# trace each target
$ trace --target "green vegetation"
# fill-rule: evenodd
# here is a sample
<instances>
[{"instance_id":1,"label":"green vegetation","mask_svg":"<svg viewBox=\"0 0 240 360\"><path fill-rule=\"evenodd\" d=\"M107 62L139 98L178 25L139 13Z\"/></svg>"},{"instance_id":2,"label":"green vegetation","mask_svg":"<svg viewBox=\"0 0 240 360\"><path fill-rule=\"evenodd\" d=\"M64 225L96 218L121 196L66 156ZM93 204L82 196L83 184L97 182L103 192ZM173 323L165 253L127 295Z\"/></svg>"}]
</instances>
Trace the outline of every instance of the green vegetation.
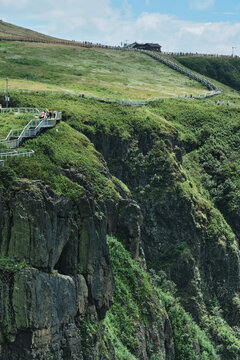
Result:
<instances>
[{"instance_id":1,"label":"green vegetation","mask_svg":"<svg viewBox=\"0 0 240 360\"><path fill-rule=\"evenodd\" d=\"M8 258L0 258L0 272L14 273L21 270L22 269L27 266L26 265L25 262L17 263L14 259Z\"/></svg>"},{"instance_id":2,"label":"green vegetation","mask_svg":"<svg viewBox=\"0 0 240 360\"><path fill-rule=\"evenodd\" d=\"M11 113L6 114L0 113L0 140L5 139L11 129L23 129L32 118L33 120L33 115L26 113L19 114L15 114L10 112Z\"/></svg>"},{"instance_id":3,"label":"green vegetation","mask_svg":"<svg viewBox=\"0 0 240 360\"><path fill-rule=\"evenodd\" d=\"M100 325L98 321L90 321L82 320L80 324L80 331L82 342L82 349L85 356L87 356L91 355L92 347L94 344L96 340L98 334L100 330Z\"/></svg>"},{"instance_id":4,"label":"green vegetation","mask_svg":"<svg viewBox=\"0 0 240 360\"><path fill-rule=\"evenodd\" d=\"M107 317L115 331L115 335L128 349L128 350L133 352L140 344L136 336L136 330L138 322L144 322L145 326L149 327L150 325L147 318L147 309L156 306L152 293L152 289L146 274L140 270L138 266L131 260L130 255L126 252L121 244L112 238L108 238L108 242L113 269L117 292L115 297L115 301L107 316ZM161 309L157 308L159 312L158 317L161 313Z\"/></svg>"},{"instance_id":5,"label":"green vegetation","mask_svg":"<svg viewBox=\"0 0 240 360\"><path fill-rule=\"evenodd\" d=\"M30 179L43 181L59 194L65 194L76 205L79 197L90 193L94 200L119 199L123 190L139 202L145 212L145 227L153 217L154 229L141 228L144 237L156 231L156 237L162 241L159 252L150 265L158 272L145 273L129 255L121 244L114 238L108 238L108 242L116 285L115 301L104 322L105 329L102 353L112 346L119 360L137 360L136 352L141 346L140 329L148 335L154 325L161 326L163 319L169 318L173 329L174 348L177 360L197 360L238 359L240 343L239 330L229 326L227 320L232 320L229 308L237 298L234 294L221 295L221 271L229 271L229 291L234 289L238 267L234 263L238 255L238 245L236 239L239 234L240 186L239 174L240 168L240 98L238 93L224 86L225 92L215 99L230 100L232 106L216 106L215 100L163 99L141 107L132 107L80 97L73 93L53 92L49 90L65 90L114 98L144 99L161 96L172 97L186 92L196 94L205 90L198 84L139 53L97 49L88 49L38 44L0 42L1 77L9 76L11 106L48 108L63 111L63 120L53 129L43 132L36 138L27 141L21 146L35 150L35 155L29 158L14 158L5 161L5 166L0 168L0 185L6 189L12 187L15 179ZM98 322L84 319L80 325L84 354L89 355L103 329ZM31 119L31 115L0 114L0 137L5 139L10 129L22 127ZM150 338L147 349L149 360L161 359L162 351ZM15 264L13 259L0 259L0 270L14 271L20 269L23 264ZM185 309L196 309L188 305L198 301L200 315L197 324ZM99 153L89 139L96 143L103 152L109 169ZM211 275L220 280L213 290ZM35 91L16 91L20 87L38 90ZM222 267L224 257L229 258L226 267ZM0 96L0 102L4 104L4 90ZM77 181L73 173L81 173ZM234 274L227 268L233 265ZM170 281L175 275L176 284Z\"/></svg>"},{"instance_id":6,"label":"green vegetation","mask_svg":"<svg viewBox=\"0 0 240 360\"><path fill-rule=\"evenodd\" d=\"M68 196L71 200L75 200L85 192L82 186L64 175L63 169L67 169L72 168L81 172L85 181L87 180L92 186L99 198L104 197L110 197L117 198L119 196L111 179L105 176L104 166L99 155L90 142L85 136L72 129L68 124L62 122L55 128L47 131L44 135L28 141L25 145L35 151L35 155L29 158L12 158L8 160L8 164L14 171L17 177L36 180L40 179L52 187L52 189L61 194L62 193Z\"/></svg>"},{"instance_id":7,"label":"green vegetation","mask_svg":"<svg viewBox=\"0 0 240 360\"><path fill-rule=\"evenodd\" d=\"M240 338L237 329L233 330L222 317L221 313L215 309L211 315L203 317L201 328L196 324L190 315L183 308L175 297L176 289L175 284L168 280L166 275L163 271L157 272L152 271L149 275L139 268L138 264L130 258L129 254L117 240L113 238L108 238L110 253L116 284L116 293L113 306L108 312L104 321L106 329L105 336L105 341L109 341L113 344L118 360L135 360L134 352L141 345L137 340L136 332L140 324L144 324L144 328L146 332L155 324L148 321L149 318L161 322L165 316L169 316L173 330L174 336L174 347L176 359L181 360L192 360L201 358L205 360L232 359L237 359L240 349L239 344ZM149 343L148 346L148 355L150 359L161 358L161 351ZM92 324L87 326L89 331L86 333L86 337L96 334L96 326L92 332Z\"/></svg>"},{"instance_id":8,"label":"green vegetation","mask_svg":"<svg viewBox=\"0 0 240 360\"><path fill-rule=\"evenodd\" d=\"M238 174L240 170L240 163L238 154L240 150L240 129L239 125L240 113L240 107L217 106L213 103L207 103L176 101L171 101L171 108L168 101L162 100L161 102L153 103L151 111L163 117L179 130L180 138L185 144L188 153L184 158L183 164L186 170L198 185L198 190L205 196L209 197L230 221L231 214L239 209L239 200L240 184Z\"/></svg>"},{"instance_id":9,"label":"green vegetation","mask_svg":"<svg viewBox=\"0 0 240 360\"><path fill-rule=\"evenodd\" d=\"M209 359L214 360L220 359L215 350L209 338L209 335L198 327L193 321L190 315L186 313L181 305L177 303L172 303L168 311L174 333L176 357L179 360L195 360L199 359L195 346L198 344L201 356L201 359L205 360Z\"/></svg>"},{"instance_id":10,"label":"green vegetation","mask_svg":"<svg viewBox=\"0 0 240 360\"><path fill-rule=\"evenodd\" d=\"M216 345L216 347L222 355L224 359L233 360L237 359L240 355L240 335L238 327L232 328L229 325L222 317L221 310L217 307L215 307L211 315L203 317L202 323L202 327L204 327Z\"/></svg>"},{"instance_id":11,"label":"green vegetation","mask_svg":"<svg viewBox=\"0 0 240 360\"><path fill-rule=\"evenodd\" d=\"M175 58L180 62L180 63L189 68L203 75L210 77L239 91L240 89L240 59L238 58L211 57L183 56L179 56Z\"/></svg>"},{"instance_id":12,"label":"green vegetation","mask_svg":"<svg viewBox=\"0 0 240 360\"><path fill-rule=\"evenodd\" d=\"M193 360L199 358L196 352L196 346L199 346L199 352L202 360L216 360L220 358L216 353L206 333L195 324L190 315L185 312L183 308L174 297L175 287L173 283L167 280L166 275L162 272L158 275L152 271L151 277L141 270L137 263L131 259L128 253L116 239L112 238L108 238L110 253L116 284L116 292L114 304L107 314L105 321L107 334L114 346L118 360L123 360L127 359L132 360L137 359L132 355L141 344L138 340L136 332L140 324L144 325L145 332L148 332L152 326L156 326L168 315L170 318L174 333L174 347L177 360ZM148 351L149 359L161 359L161 350L153 344L149 338Z\"/></svg>"},{"instance_id":13,"label":"green vegetation","mask_svg":"<svg viewBox=\"0 0 240 360\"><path fill-rule=\"evenodd\" d=\"M63 120L68 123L71 127L80 132L93 134L100 131L109 135L116 135L128 139L136 132L144 131L155 132L160 132L166 135L176 130L162 117L149 113L148 108L144 107L139 108L109 103L82 98L74 95L66 94L51 94L44 92L22 92L12 91L12 106L20 106L27 107L31 106L41 108L56 109L59 111L63 110ZM9 128L13 126L14 123L8 124L8 117L2 114L0 118L2 128L7 130L1 130L2 137L6 136ZM3 101L3 95L0 99ZM16 116L12 118L17 119Z\"/></svg>"},{"instance_id":14,"label":"green vegetation","mask_svg":"<svg viewBox=\"0 0 240 360\"><path fill-rule=\"evenodd\" d=\"M8 166L0 166L0 185L5 186L3 187L8 188L11 184L12 186L13 181L17 178L16 174L14 170Z\"/></svg>"},{"instance_id":15,"label":"green vegetation","mask_svg":"<svg viewBox=\"0 0 240 360\"><path fill-rule=\"evenodd\" d=\"M26 28L20 27L0 20L0 36L7 37L25 37L33 39L40 39L51 40L55 40L55 38L50 36L45 35L35 31L30 30Z\"/></svg>"},{"instance_id":16,"label":"green vegetation","mask_svg":"<svg viewBox=\"0 0 240 360\"><path fill-rule=\"evenodd\" d=\"M133 99L145 99L163 97L175 97L179 95L183 96L186 93L195 95L208 92L205 88L197 82L188 78L161 64L141 53L93 48L91 49L52 44L46 44L6 42L0 42L0 48L1 64L0 77L9 77L9 89L51 90L69 90L73 92L101 96L108 98ZM0 85L4 87L4 80L1 80ZM172 80L174 76L174 83Z\"/></svg>"}]
</instances>

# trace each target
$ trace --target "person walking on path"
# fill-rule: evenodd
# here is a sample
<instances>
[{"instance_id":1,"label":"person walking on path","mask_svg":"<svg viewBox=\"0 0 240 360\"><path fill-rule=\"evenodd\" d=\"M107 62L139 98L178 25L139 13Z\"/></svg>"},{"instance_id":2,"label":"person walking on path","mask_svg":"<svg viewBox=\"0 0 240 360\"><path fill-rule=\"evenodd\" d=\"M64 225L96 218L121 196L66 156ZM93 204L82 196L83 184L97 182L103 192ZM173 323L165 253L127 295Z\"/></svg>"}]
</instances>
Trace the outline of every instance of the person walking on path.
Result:
<instances>
[{"instance_id":1,"label":"person walking on path","mask_svg":"<svg viewBox=\"0 0 240 360\"><path fill-rule=\"evenodd\" d=\"M44 119L45 117L45 112L43 111L40 116L40 119Z\"/></svg>"}]
</instances>

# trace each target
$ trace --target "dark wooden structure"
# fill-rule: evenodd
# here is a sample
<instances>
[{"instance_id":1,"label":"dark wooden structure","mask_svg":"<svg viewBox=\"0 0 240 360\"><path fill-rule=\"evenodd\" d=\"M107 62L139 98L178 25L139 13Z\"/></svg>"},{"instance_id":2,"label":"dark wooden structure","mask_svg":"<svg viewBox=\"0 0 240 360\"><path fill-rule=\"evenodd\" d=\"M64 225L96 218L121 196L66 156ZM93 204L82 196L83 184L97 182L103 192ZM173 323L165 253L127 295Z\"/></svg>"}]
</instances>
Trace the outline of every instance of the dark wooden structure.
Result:
<instances>
[{"instance_id":1,"label":"dark wooden structure","mask_svg":"<svg viewBox=\"0 0 240 360\"><path fill-rule=\"evenodd\" d=\"M159 44L155 43L148 43L142 44L135 42L132 44L126 45L127 48L138 49L144 50L155 51L161 52L162 45L161 47Z\"/></svg>"}]
</instances>

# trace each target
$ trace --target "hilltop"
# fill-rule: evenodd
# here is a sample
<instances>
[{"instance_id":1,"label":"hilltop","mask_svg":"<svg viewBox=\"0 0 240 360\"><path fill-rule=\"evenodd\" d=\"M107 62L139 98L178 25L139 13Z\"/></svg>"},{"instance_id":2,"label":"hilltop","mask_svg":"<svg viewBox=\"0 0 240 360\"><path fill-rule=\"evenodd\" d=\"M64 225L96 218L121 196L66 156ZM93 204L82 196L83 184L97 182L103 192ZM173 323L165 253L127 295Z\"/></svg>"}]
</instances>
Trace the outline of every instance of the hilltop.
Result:
<instances>
[{"instance_id":1,"label":"hilltop","mask_svg":"<svg viewBox=\"0 0 240 360\"><path fill-rule=\"evenodd\" d=\"M0 72L0 76L9 78L9 89L56 90L66 90L74 93L90 95L94 95L99 97L125 99L147 99L151 98L184 96L185 93L195 95L204 94L208 92L207 88L197 82L175 71L164 65L159 63L142 53L108 49L75 47L56 44L28 43L29 42L7 42L1 41L0 45L1 67ZM0 83L4 88L3 79Z\"/></svg>"},{"instance_id":2,"label":"hilltop","mask_svg":"<svg viewBox=\"0 0 240 360\"><path fill-rule=\"evenodd\" d=\"M57 38L46 35L43 34L23 27L18 26L5 22L2 20L0 20L0 39L2 38L15 39L19 39L49 40L49 41L62 40Z\"/></svg>"}]
</instances>

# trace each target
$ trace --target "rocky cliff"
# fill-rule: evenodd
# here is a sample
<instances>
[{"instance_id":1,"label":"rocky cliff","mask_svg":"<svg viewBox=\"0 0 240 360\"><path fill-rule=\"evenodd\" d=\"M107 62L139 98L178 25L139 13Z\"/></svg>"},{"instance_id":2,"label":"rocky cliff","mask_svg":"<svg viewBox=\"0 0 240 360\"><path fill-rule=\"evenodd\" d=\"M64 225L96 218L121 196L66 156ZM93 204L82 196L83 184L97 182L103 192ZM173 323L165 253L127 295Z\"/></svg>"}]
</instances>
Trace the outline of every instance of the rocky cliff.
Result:
<instances>
[{"instance_id":1,"label":"rocky cliff","mask_svg":"<svg viewBox=\"0 0 240 360\"><path fill-rule=\"evenodd\" d=\"M16 181L7 197L1 193L1 215L0 226L1 258L14 258L16 262L25 264L21 270L14 273L2 272L1 277L1 359L31 359L35 357L41 359L51 358L51 353L58 358L75 359L82 358L81 351L81 341L77 324L87 314L95 319L103 319L107 310L113 301L114 283L106 240L106 222L101 216L96 217L93 201L87 198L79 199L77 210L74 215L73 208L68 199L53 192L49 187L38 181Z\"/></svg>"},{"instance_id":2,"label":"rocky cliff","mask_svg":"<svg viewBox=\"0 0 240 360\"><path fill-rule=\"evenodd\" d=\"M27 146L34 149L36 157L8 161L4 168L0 168L0 278L1 282L0 313L0 358L4 360L43 359L68 360L72 359L155 360L218 360L240 359L239 321L240 317L239 284L240 259L237 191L238 187L236 156L231 150L238 143L235 135L239 119L237 110L229 114L224 110L217 119L214 109L204 114L204 105L194 105L183 102L155 103L147 108L138 110L109 104L99 105L99 113L91 117L95 103L73 98L70 106L89 105L89 114L78 117L71 111L64 113L64 121L58 125L58 132L53 129L28 142ZM227 123L225 116L229 116L226 137L231 139L230 145L222 144L221 152L212 150L221 144L223 133L220 129L210 136L216 124L205 126L207 121ZM223 176L231 178L231 185ZM218 144L214 142L219 135ZM30 102L38 101L33 97ZM119 121L115 121L116 113Z\"/></svg>"},{"instance_id":3,"label":"rocky cliff","mask_svg":"<svg viewBox=\"0 0 240 360\"><path fill-rule=\"evenodd\" d=\"M103 153L112 172L128 185L141 208L143 219L141 230L141 244L143 248L148 266L157 269L164 269L169 275L170 279L176 283L183 302L186 308L198 322L206 311L203 297L216 298L222 306L233 304L235 293L239 291L240 255L237 238L234 234L222 215L194 189L182 167L182 154L186 153L183 143L179 142L175 136L162 139L154 134L135 134L135 141L121 143L120 138L114 140L118 148L124 149L117 159L114 148L111 144L112 138L99 133L91 137L98 150ZM235 320L232 316L231 321L236 324Z\"/></svg>"},{"instance_id":4,"label":"rocky cliff","mask_svg":"<svg viewBox=\"0 0 240 360\"><path fill-rule=\"evenodd\" d=\"M177 294L180 298L183 306L193 317L198 324L202 324L203 320L216 308L220 308L230 325L239 326L239 310L237 298L239 291L240 257L237 221L232 221L238 217L238 211L236 207L232 216L224 208L223 214L199 192L184 168L182 162L187 153L193 150L192 145L180 141L176 132L166 136L150 132L139 133L135 132L133 138L128 142L120 137L106 135L100 131L93 134L86 132L97 148L104 156L112 173L128 185L141 209L143 219L141 229L141 239L140 246L142 247L148 268L165 271L177 287ZM221 356L224 360L230 358L237 359L239 352L227 351ZM218 336L211 327L212 333L216 343L220 344ZM116 148L122 150L116 152ZM230 220L228 224L226 218ZM180 358L177 354L176 358Z\"/></svg>"},{"instance_id":5,"label":"rocky cliff","mask_svg":"<svg viewBox=\"0 0 240 360\"><path fill-rule=\"evenodd\" d=\"M139 206L119 187L125 198L114 201L110 199L99 204L94 203L94 198L89 192L89 196L79 197L77 203L73 205L67 198L54 192L40 181L18 180L13 183L7 195L1 188L0 215L0 229L1 259L5 259L5 266L0 276L1 290L0 304L1 314L1 337L0 358L4 360L17 359L76 359L106 357L97 348L97 344L104 341L99 332L92 344L91 356L85 353L81 341L81 331L86 321L101 323L113 302L115 285L106 238L106 231L124 236L126 247L134 258L139 257L140 229L142 218ZM158 323L159 330L153 330L165 349L164 337L159 339L159 331L164 335L164 327L171 328L167 315L163 313ZM139 358L147 359L144 325L139 322L139 341L144 341L145 345L139 346ZM65 169L64 173L78 181L84 182L81 176L73 169ZM106 353L115 358L114 349L112 345ZM171 330L168 330L166 340L171 343Z\"/></svg>"}]
</instances>

